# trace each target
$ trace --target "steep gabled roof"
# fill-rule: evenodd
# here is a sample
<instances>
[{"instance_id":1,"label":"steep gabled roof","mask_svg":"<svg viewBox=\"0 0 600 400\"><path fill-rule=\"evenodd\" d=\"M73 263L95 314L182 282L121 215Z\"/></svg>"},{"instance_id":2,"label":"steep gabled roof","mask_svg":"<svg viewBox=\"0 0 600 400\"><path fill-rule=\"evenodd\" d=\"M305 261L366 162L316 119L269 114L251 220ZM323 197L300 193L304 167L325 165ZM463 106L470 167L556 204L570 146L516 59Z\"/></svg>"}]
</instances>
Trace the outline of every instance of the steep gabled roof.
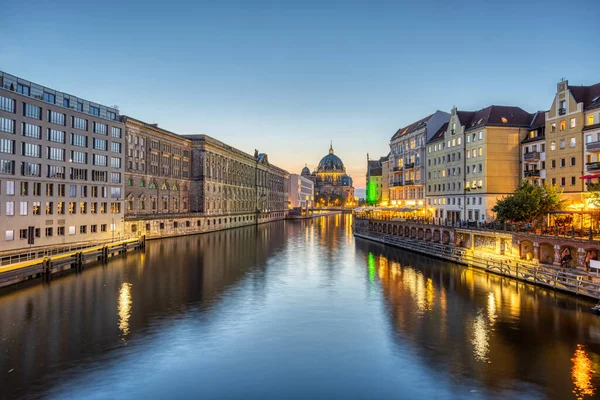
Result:
<instances>
[{"instance_id":1,"label":"steep gabled roof","mask_svg":"<svg viewBox=\"0 0 600 400\"><path fill-rule=\"evenodd\" d=\"M571 92L577 102L583 103L585 109L591 109L595 108L600 107L600 83L589 86L568 86L568 88Z\"/></svg>"},{"instance_id":2,"label":"steep gabled roof","mask_svg":"<svg viewBox=\"0 0 600 400\"><path fill-rule=\"evenodd\" d=\"M465 131L485 126L498 126L521 127L529 127L532 119L532 115L519 107L511 106L501 106L493 105L472 113L472 118L467 125L461 118L461 122L465 127Z\"/></svg>"},{"instance_id":3,"label":"steep gabled roof","mask_svg":"<svg viewBox=\"0 0 600 400\"><path fill-rule=\"evenodd\" d=\"M426 122L434 115L432 114L431 114L426 117L421 119L406 126L400 129L392 136L391 140L394 140L404 135L414 131L421 128L425 126Z\"/></svg>"},{"instance_id":4,"label":"steep gabled roof","mask_svg":"<svg viewBox=\"0 0 600 400\"><path fill-rule=\"evenodd\" d=\"M537 111L537 112L533 114L530 124L530 128L535 129L545 125L545 116L548 111L548 110L544 111Z\"/></svg>"},{"instance_id":5,"label":"steep gabled roof","mask_svg":"<svg viewBox=\"0 0 600 400\"><path fill-rule=\"evenodd\" d=\"M431 138L428 142L438 141L439 140L443 140L444 138L445 133L448 127L448 122L445 122L440 128Z\"/></svg>"}]
</instances>

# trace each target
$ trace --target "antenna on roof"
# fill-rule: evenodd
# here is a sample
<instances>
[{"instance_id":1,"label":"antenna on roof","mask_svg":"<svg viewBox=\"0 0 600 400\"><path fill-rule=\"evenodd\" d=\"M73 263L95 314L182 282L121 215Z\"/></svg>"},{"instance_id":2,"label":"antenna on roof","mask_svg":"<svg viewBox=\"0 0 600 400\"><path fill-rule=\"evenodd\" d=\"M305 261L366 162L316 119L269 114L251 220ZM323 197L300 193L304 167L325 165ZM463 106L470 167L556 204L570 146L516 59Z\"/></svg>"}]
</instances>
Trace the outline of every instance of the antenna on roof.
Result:
<instances>
[{"instance_id":1,"label":"antenna on roof","mask_svg":"<svg viewBox=\"0 0 600 400\"><path fill-rule=\"evenodd\" d=\"M565 79L563 76L560 80L560 82L564 82L565 80Z\"/></svg>"}]
</instances>

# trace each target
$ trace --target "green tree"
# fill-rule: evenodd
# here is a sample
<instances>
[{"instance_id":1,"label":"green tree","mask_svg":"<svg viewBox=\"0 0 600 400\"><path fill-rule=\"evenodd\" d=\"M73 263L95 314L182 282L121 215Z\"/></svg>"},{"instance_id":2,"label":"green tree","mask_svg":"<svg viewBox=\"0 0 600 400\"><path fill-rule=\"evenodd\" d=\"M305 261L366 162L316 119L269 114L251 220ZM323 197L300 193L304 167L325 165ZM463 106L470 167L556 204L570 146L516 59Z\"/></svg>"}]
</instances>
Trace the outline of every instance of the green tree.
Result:
<instances>
[{"instance_id":1,"label":"green tree","mask_svg":"<svg viewBox=\"0 0 600 400\"><path fill-rule=\"evenodd\" d=\"M586 193L586 197L588 200L589 205L596 209L600 208L600 183L588 183L587 188L588 192Z\"/></svg>"},{"instance_id":2,"label":"green tree","mask_svg":"<svg viewBox=\"0 0 600 400\"><path fill-rule=\"evenodd\" d=\"M529 182L525 182L510 195L503 197L492 209L496 214L496 219L502 222L510 221L515 222L532 222L536 220L540 220L550 211L554 211L564 209L566 201L562 197L562 190L554 185L533 185Z\"/></svg>"}]
</instances>

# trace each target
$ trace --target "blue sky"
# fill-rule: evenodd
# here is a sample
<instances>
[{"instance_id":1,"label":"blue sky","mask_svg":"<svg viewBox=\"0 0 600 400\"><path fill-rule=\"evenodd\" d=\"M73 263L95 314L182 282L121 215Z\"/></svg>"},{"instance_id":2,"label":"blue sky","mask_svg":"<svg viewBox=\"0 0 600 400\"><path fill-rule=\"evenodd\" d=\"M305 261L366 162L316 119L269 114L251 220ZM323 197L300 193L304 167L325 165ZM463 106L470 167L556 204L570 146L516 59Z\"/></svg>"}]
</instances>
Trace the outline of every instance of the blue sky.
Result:
<instances>
[{"instance_id":1,"label":"blue sky","mask_svg":"<svg viewBox=\"0 0 600 400\"><path fill-rule=\"evenodd\" d=\"M547 1L464 1L428 0L400 2L355 1L210 1L171 1L155 5L145 1L102 2L34 1L5 3L0 14L0 69L38 83L108 105L119 105L121 112L179 133L206 133L250 153L256 148L269 154L269 161L296 173L307 163L312 170L327 151L330 139L358 187L363 187L367 152L373 157L387 154L389 138L399 128L440 109L448 112L454 104L464 110L482 108L492 104L517 105L529 111L549 108L558 81L563 77L574 85L600 82L600 53L596 48L600 30L597 0Z\"/></svg>"}]
</instances>

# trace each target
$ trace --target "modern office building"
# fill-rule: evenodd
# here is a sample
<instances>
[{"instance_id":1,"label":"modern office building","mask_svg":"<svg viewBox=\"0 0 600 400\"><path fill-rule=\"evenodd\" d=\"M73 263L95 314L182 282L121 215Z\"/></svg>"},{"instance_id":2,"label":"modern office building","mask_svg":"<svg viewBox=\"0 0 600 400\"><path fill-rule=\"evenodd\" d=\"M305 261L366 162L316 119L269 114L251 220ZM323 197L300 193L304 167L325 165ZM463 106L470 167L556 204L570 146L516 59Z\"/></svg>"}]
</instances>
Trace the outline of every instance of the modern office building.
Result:
<instances>
[{"instance_id":1,"label":"modern office building","mask_svg":"<svg viewBox=\"0 0 600 400\"><path fill-rule=\"evenodd\" d=\"M0 250L21 249L31 246L45 246L71 243L109 240L123 236L122 207L124 184L124 125L116 107L109 107L43 86L0 71Z\"/></svg>"},{"instance_id":2,"label":"modern office building","mask_svg":"<svg viewBox=\"0 0 600 400\"><path fill-rule=\"evenodd\" d=\"M289 208L298 208L305 209L314 207L314 185L313 181L298 174L291 174L289 178Z\"/></svg>"}]
</instances>

